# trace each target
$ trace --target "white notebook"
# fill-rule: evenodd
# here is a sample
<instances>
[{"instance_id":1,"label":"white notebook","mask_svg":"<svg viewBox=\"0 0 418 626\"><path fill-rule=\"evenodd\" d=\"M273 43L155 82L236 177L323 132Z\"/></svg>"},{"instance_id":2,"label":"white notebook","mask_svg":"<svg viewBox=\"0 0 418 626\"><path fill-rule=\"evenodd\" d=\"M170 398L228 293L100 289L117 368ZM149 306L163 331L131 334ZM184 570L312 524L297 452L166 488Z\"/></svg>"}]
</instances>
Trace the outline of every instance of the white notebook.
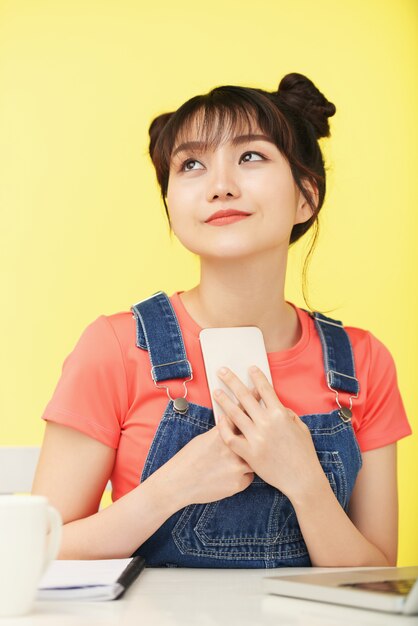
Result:
<instances>
[{"instance_id":1,"label":"white notebook","mask_svg":"<svg viewBox=\"0 0 418 626\"><path fill-rule=\"evenodd\" d=\"M37 600L66 600L70 599L101 600L112 600L121 596L130 585L139 575L146 565L142 556L124 559L96 560L57 560L53 561L41 579L38 589Z\"/></svg>"}]
</instances>

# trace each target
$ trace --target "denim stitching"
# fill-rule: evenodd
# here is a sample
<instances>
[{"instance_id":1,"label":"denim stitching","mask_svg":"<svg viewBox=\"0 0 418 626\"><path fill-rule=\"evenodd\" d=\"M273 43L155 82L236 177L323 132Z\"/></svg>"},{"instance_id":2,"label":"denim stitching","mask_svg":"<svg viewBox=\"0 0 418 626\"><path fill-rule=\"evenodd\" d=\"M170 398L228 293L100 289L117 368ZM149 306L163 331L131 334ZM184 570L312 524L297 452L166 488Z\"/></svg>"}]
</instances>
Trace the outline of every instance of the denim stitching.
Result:
<instances>
[{"instance_id":1,"label":"denim stitching","mask_svg":"<svg viewBox=\"0 0 418 626\"><path fill-rule=\"evenodd\" d=\"M341 505L344 509L347 504L347 480L344 466L341 460L340 461L337 465L339 466L342 489L342 492L341 497L342 501Z\"/></svg>"},{"instance_id":2,"label":"denim stitching","mask_svg":"<svg viewBox=\"0 0 418 626\"><path fill-rule=\"evenodd\" d=\"M360 392L360 385L359 381L356 376L355 362L354 357L354 353L353 353L351 341L348 341L349 349L350 349L351 359L352 369L354 378L356 378L357 384L357 394L361 393Z\"/></svg>"},{"instance_id":3,"label":"denim stitching","mask_svg":"<svg viewBox=\"0 0 418 626\"><path fill-rule=\"evenodd\" d=\"M140 339L140 326L138 322L139 316L139 311L136 307L136 305L135 305L131 307L131 309L134 313L135 320L136 324L136 343L137 347L139 347L143 349L148 350L147 343L143 344ZM143 331L142 322L141 324L142 329Z\"/></svg>"},{"instance_id":4,"label":"denim stitching","mask_svg":"<svg viewBox=\"0 0 418 626\"><path fill-rule=\"evenodd\" d=\"M355 450L357 454L357 458L359 465L359 470L360 470L363 464L363 460L360 448L356 437L354 435L354 444Z\"/></svg>"},{"instance_id":5,"label":"denim stitching","mask_svg":"<svg viewBox=\"0 0 418 626\"><path fill-rule=\"evenodd\" d=\"M280 500L277 491L274 495L274 497L267 524L267 535L270 536L273 534L273 522L277 520L277 515L275 515L276 509L276 505ZM269 562L272 558L272 551L273 553L272 546L268 552L268 556L265 565L267 567L269 567ZM279 524L275 524L274 530L278 531L277 526ZM267 545L267 550L269 547Z\"/></svg>"},{"instance_id":6,"label":"denim stitching","mask_svg":"<svg viewBox=\"0 0 418 626\"><path fill-rule=\"evenodd\" d=\"M221 550L216 552L215 555L212 551L204 550L198 550L191 548L182 553L183 554L193 555L201 557L204 556L219 560L235 560L239 558L243 560L265 560L265 554L262 552L258 554L245 551L246 552L235 552L231 555L229 551L225 552ZM306 547L300 547L289 548L285 553L283 550L277 550L272 553L274 558L280 558L282 561L283 555L288 555L288 558L300 556L304 556L308 553Z\"/></svg>"},{"instance_id":7,"label":"denim stitching","mask_svg":"<svg viewBox=\"0 0 418 626\"><path fill-rule=\"evenodd\" d=\"M338 500L340 500L339 495L342 501L340 504L344 509L347 503L347 481L345 468L338 451L331 451L332 459L325 458L330 451L318 451L318 457L322 466L327 466L332 465L336 472L341 484L341 494L337 486L334 475L334 472L329 472L333 478L336 488L334 492ZM324 473L327 477L327 471L323 468ZM322 458L322 464L321 461L321 456Z\"/></svg>"},{"instance_id":8,"label":"denim stitching","mask_svg":"<svg viewBox=\"0 0 418 626\"><path fill-rule=\"evenodd\" d=\"M337 485L334 476L335 475L331 472L324 472L328 480L333 491L335 496L338 500Z\"/></svg>"},{"instance_id":9,"label":"denim stitching","mask_svg":"<svg viewBox=\"0 0 418 626\"><path fill-rule=\"evenodd\" d=\"M279 533L278 538L282 537L284 535L284 531L285 527L289 520L295 513L294 508L292 511L291 509L285 520Z\"/></svg>"},{"instance_id":10,"label":"denim stitching","mask_svg":"<svg viewBox=\"0 0 418 626\"><path fill-rule=\"evenodd\" d=\"M164 439L163 435L169 423L170 414L168 412L168 419L163 419L165 418L171 403L170 401L167 406L162 419L159 424L149 451L147 457L141 477L141 483L144 479L144 476L150 467L153 463L156 455L161 443ZM160 436L156 437L158 433ZM157 444L154 442L158 442ZM148 476L145 477L148 478Z\"/></svg>"},{"instance_id":11,"label":"denim stitching","mask_svg":"<svg viewBox=\"0 0 418 626\"><path fill-rule=\"evenodd\" d=\"M329 331L325 331L321 325L321 318L317 317L314 317L316 327L321 340L324 355L325 367L328 376L329 371L331 371L331 383L335 383L333 373L334 370L337 376L343 374L338 371L335 358L335 353L332 336ZM350 368L349 368L355 379L357 386L357 393L360 393L360 385L356 376L354 356L351 342L342 324L333 324L344 331L346 339L346 345L348 345L351 358ZM324 347L327 347L329 351L329 360ZM330 360L333 364L330 368ZM328 336L329 342L327 339Z\"/></svg>"},{"instance_id":12,"label":"denim stitching","mask_svg":"<svg viewBox=\"0 0 418 626\"><path fill-rule=\"evenodd\" d=\"M175 418L179 421L189 424L197 426L200 426L206 430L212 429L215 425L216 424L211 424L208 422L203 421L191 415L188 412L184 414L179 414L175 413Z\"/></svg>"},{"instance_id":13,"label":"denim stitching","mask_svg":"<svg viewBox=\"0 0 418 626\"><path fill-rule=\"evenodd\" d=\"M152 353L151 353L149 341L146 328L142 315L138 309L138 316L141 322L142 328L144 333L145 339L147 345L147 349L152 367L154 367L154 365L152 357Z\"/></svg>"},{"instance_id":14,"label":"denim stitching","mask_svg":"<svg viewBox=\"0 0 418 626\"><path fill-rule=\"evenodd\" d=\"M330 368L329 366L327 346L326 340L323 331L323 329L315 317L315 325L319 335L322 347L324 361L325 367L326 372L328 372Z\"/></svg>"},{"instance_id":15,"label":"denim stitching","mask_svg":"<svg viewBox=\"0 0 418 626\"><path fill-rule=\"evenodd\" d=\"M187 360L187 356L184 343L182 337L181 329L180 328L177 317L175 313L171 302L167 296L166 297L166 302L168 305L172 314L174 320L176 324L177 329L181 347L184 358Z\"/></svg>"},{"instance_id":16,"label":"denim stitching","mask_svg":"<svg viewBox=\"0 0 418 626\"><path fill-rule=\"evenodd\" d=\"M217 550L214 555L213 551L203 549L187 548L182 549L180 544L176 541L176 537L173 537L181 554L186 555L192 555L200 557L209 557L216 560L234 560L238 559L247 560L266 560L266 554L262 552L258 553L253 553L248 551L242 552L236 551L232 554L228 551ZM284 555L290 558L300 556L305 556L308 552L305 544L303 540L295 541L295 543L299 543L303 542L303 546L299 547L289 548L284 551L283 549L275 550L272 553L273 558L280 558L282 561Z\"/></svg>"},{"instance_id":17,"label":"denim stitching","mask_svg":"<svg viewBox=\"0 0 418 626\"><path fill-rule=\"evenodd\" d=\"M235 536L228 538L218 538L212 539L205 533L203 529L206 522L211 520L218 507L219 500L215 507L206 514L203 513L194 529L196 534L204 545L210 545L214 546L235 544L248 545L261 545L265 544L273 547L277 544L283 544L299 540L302 536L299 530L286 531L286 525L290 517L295 514L294 510L290 511L279 533L272 537L271 535L246 538ZM274 511L274 506L272 506L270 511ZM209 508L212 507L209 503Z\"/></svg>"},{"instance_id":18,"label":"denim stitching","mask_svg":"<svg viewBox=\"0 0 418 626\"><path fill-rule=\"evenodd\" d=\"M220 504L220 500L210 503L208 503L204 510L195 527L194 530L199 537L200 534L198 529L204 527L205 523L214 516L215 513ZM210 541L206 534L203 531L201 535L206 537L208 542Z\"/></svg>"},{"instance_id":19,"label":"denim stitching","mask_svg":"<svg viewBox=\"0 0 418 626\"><path fill-rule=\"evenodd\" d=\"M206 524L213 519L221 501L217 501L213 503L209 503L205 508L194 529L195 533L205 545L211 545L215 546L232 544L237 542L241 544L254 545L274 543L274 538L270 538L269 536L245 538L238 536L232 536L229 538L210 538L206 533L204 529Z\"/></svg>"},{"instance_id":20,"label":"denim stitching","mask_svg":"<svg viewBox=\"0 0 418 626\"><path fill-rule=\"evenodd\" d=\"M299 541L302 536L300 531L294 530L290 532L284 533L283 529L289 518L295 511L291 511L284 523L281 531L278 536L273 537L245 538L235 537L228 539L210 539L204 532L198 531L198 527L208 520L217 509L220 501L207 504L196 525L193 529L197 536L205 539L200 541L205 545L220 546L227 546L237 542L241 545L255 546L266 544L273 547L277 544L281 545ZM172 535L180 551L186 550L187 554L193 548L187 548L185 542L185 538L181 538L181 534L197 506L195 505L188 505L184 510L180 518L172 531ZM212 511L212 504L214 506Z\"/></svg>"},{"instance_id":21,"label":"denim stitching","mask_svg":"<svg viewBox=\"0 0 418 626\"><path fill-rule=\"evenodd\" d=\"M181 514L179 519L174 527L171 532L171 535L175 542L179 550L183 554L185 554L187 549L185 545L180 536L180 534L183 530L197 506L195 503L190 505L186 506Z\"/></svg>"},{"instance_id":22,"label":"denim stitching","mask_svg":"<svg viewBox=\"0 0 418 626\"><path fill-rule=\"evenodd\" d=\"M341 424L339 424L331 428L319 428L321 427L314 428L310 428L311 434L321 436L319 437L326 436L332 436L341 432L345 430L349 430L350 426L345 423L341 420Z\"/></svg>"}]
</instances>

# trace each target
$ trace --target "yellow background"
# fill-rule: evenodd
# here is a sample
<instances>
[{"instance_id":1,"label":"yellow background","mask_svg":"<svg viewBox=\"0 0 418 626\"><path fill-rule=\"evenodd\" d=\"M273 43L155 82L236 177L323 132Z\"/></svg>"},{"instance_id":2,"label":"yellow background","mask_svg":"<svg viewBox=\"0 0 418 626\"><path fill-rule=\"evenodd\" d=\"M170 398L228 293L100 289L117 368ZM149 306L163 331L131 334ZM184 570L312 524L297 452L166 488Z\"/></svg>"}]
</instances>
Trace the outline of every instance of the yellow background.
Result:
<instances>
[{"instance_id":1,"label":"yellow background","mask_svg":"<svg viewBox=\"0 0 418 626\"><path fill-rule=\"evenodd\" d=\"M192 287L198 279L198 261L169 236L153 168L147 155L149 123L157 114L178 108L187 98L225 83L275 89L283 75L293 70L308 75L338 108L331 121L332 139L322 141L328 169L328 194L321 214L322 232L309 272L310 304L352 325L368 328L389 347L397 364L399 384L413 429L417 430L417 224L417 18L417 0L316 0L214 0L210 2L101 0L17 0L0 3L0 199L1 345L0 444L40 444L43 431L40 416L55 387L63 361L88 323L100 315L129 309L132 303L160 289L171 292ZM418 564L417 502L418 441L415 435L399 443L400 521L400 565ZM301 305L301 260L306 243L300 242L291 253L286 297Z\"/></svg>"}]
</instances>

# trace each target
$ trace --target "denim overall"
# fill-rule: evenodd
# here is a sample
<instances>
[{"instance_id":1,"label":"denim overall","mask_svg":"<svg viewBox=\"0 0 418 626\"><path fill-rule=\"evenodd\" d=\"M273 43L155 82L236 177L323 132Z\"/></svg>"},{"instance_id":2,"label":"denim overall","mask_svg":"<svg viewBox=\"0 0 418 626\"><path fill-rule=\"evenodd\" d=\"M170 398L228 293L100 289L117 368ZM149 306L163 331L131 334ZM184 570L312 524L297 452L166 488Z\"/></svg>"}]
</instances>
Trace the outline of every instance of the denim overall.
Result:
<instances>
[{"instance_id":1,"label":"denim overall","mask_svg":"<svg viewBox=\"0 0 418 626\"><path fill-rule=\"evenodd\" d=\"M253 482L243 491L221 500L206 504L191 504L175 513L147 540L133 553L144 557L148 567L253 568L268 568L312 565L292 504L285 495L255 474ZM355 481L362 464L361 455L352 427L349 410L338 402L338 391L348 392L351 397L358 397L359 383L355 377L354 362L349 338L341 323L318 313L312 313L321 340L327 384L336 395L337 409L325 414L308 414L300 417L310 430L320 463L341 506L346 510ZM136 323L136 346L148 350L151 364L151 375L157 387L165 388L158 383L171 379L192 379L192 369L187 357L180 327L169 298L164 292L158 292L149 298L139 302L131 307ZM169 400L150 448L141 477L141 483L172 457L193 438L215 426L213 409L174 399Z\"/></svg>"}]
</instances>

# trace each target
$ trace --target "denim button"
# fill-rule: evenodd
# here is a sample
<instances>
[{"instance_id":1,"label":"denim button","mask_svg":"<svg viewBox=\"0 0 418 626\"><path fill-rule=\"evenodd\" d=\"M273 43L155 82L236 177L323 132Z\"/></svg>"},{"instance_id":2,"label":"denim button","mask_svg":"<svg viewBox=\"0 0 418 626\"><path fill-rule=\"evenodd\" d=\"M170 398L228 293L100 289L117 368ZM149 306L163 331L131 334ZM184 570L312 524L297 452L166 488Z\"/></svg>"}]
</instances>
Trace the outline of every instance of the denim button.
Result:
<instances>
[{"instance_id":1,"label":"denim button","mask_svg":"<svg viewBox=\"0 0 418 626\"><path fill-rule=\"evenodd\" d=\"M176 398L173 403L174 409L177 413L185 414L187 411L189 406L188 401L184 398Z\"/></svg>"},{"instance_id":2,"label":"denim button","mask_svg":"<svg viewBox=\"0 0 418 626\"><path fill-rule=\"evenodd\" d=\"M339 414L341 418L344 422L347 422L351 420L352 416L352 411L347 407L341 407Z\"/></svg>"}]
</instances>

